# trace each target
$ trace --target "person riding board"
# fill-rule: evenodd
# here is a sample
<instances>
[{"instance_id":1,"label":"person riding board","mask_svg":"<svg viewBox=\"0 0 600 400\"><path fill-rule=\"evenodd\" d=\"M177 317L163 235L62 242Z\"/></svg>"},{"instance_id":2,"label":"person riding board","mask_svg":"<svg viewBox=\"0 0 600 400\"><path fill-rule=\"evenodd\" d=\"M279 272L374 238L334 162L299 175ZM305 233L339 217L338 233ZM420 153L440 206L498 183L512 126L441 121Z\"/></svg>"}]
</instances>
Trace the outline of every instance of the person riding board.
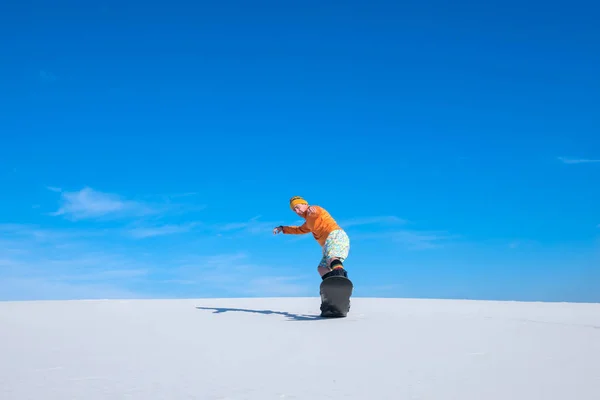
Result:
<instances>
[{"instance_id":1,"label":"person riding board","mask_svg":"<svg viewBox=\"0 0 600 400\"><path fill-rule=\"evenodd\" d=\"M312 232L313 236L322 248L322 257L317 269L323 280L328 277L341 275L347 277L347 272L344 268L343 262L347 259L350 247L350 241L347 234L324 208L316 205L310 205L306 200L299 196L295 196L290 199L290 207L295 213L306 220L301 226L285 226L281 225L274 228L273 233L294 234L304 234Z\"/></svg>"}]
</instances>

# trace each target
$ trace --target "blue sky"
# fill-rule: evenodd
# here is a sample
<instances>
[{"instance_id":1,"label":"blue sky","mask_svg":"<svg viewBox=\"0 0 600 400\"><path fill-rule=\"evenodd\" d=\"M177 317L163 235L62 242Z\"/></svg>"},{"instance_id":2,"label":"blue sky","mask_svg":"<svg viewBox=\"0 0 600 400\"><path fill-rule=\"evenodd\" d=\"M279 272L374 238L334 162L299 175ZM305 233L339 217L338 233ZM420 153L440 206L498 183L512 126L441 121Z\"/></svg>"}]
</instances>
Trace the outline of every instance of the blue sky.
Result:
<instances>
[{"instance_id":1,"label":"blue sky","mask_svg":"<svg viewBox=\"0 0 600 400\"><path fill-rule=\"evenodd\" d=\"M600 74L598 5L542 2L462 3L449 6L442 2L206 2L33 2L0 7L0 134L0 300L98 298L273 296L318 296L320 248L310 236L273 236L274 225L301 223L288 207L288 198L298 194L326 208L350 234L352 246L346 266L356 285L355 296L462 298L549 301L600 301Z\"/></svg>"}]
</instances>

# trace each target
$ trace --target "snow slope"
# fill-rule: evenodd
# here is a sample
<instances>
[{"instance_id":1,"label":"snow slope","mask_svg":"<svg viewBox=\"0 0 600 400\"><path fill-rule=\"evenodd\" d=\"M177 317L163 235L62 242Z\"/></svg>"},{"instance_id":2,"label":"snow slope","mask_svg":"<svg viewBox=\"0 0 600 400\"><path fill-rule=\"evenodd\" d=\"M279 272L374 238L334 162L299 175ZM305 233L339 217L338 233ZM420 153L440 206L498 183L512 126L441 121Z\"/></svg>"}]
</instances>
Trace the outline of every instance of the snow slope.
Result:
<instances>
[{"instance_id":1,"label":"snow slope","mask_svg":"<svg viewBox=\"0 0 600 400\"><path fill-rule=\"evenodd\" d=\"M535 303L353 298L351 314L345 319L327 320L317 319L318 299L307 298L215 299L181 300L13 302L0 303L0 398L4 400L105 399L257 399L380 399L532 400L600 399L600 304Z\"/></svg>"}]
</instances>

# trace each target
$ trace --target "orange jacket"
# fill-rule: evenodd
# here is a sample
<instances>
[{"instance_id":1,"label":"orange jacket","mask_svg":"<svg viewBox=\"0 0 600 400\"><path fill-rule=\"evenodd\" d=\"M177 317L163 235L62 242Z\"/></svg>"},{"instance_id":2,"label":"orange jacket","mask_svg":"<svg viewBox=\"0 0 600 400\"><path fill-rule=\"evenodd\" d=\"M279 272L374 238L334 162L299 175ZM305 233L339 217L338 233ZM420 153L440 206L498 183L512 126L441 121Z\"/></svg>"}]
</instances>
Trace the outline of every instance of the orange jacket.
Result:
<instances>
[{"instance_id":1,"label":"orange jacket","mask_svg":"<svg viewBox=\"0 0 600 400\"><path fill-rule=\"evenodd\" d=\"M321 246L323 246L330 232L337 229L341 229L340 227L330 214L323 208L319 206L313 206L316 212L312 215L304 215L303 217L306 221L300 226L283 226L283 233L288 234L305 234L312 231L313 236Z\"/></svg>"}]
</instances>

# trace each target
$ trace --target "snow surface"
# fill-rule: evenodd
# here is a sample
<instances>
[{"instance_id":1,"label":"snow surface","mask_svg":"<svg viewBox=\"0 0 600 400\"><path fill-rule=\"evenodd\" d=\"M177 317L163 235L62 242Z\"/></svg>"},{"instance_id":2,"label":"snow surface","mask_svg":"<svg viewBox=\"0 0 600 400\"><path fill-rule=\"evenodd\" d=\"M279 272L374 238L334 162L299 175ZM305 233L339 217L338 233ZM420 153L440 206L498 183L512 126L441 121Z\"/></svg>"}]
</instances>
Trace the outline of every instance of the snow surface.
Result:
<instances>
[{"instance_id":1,"label":"snow surface","mask_svg":"<svg viewBox=\"0 0 600 400\"><path fill-rule=\"evenodd\" d=\"M437 399L476 400L559 399L600 400L600 304L535 303L354 298L348 318L327 320L317 318L319 302L313 298L232 299L11 302L0 303L0 400L103 399L312 399Z\"/></svg>"}]
</instances>

